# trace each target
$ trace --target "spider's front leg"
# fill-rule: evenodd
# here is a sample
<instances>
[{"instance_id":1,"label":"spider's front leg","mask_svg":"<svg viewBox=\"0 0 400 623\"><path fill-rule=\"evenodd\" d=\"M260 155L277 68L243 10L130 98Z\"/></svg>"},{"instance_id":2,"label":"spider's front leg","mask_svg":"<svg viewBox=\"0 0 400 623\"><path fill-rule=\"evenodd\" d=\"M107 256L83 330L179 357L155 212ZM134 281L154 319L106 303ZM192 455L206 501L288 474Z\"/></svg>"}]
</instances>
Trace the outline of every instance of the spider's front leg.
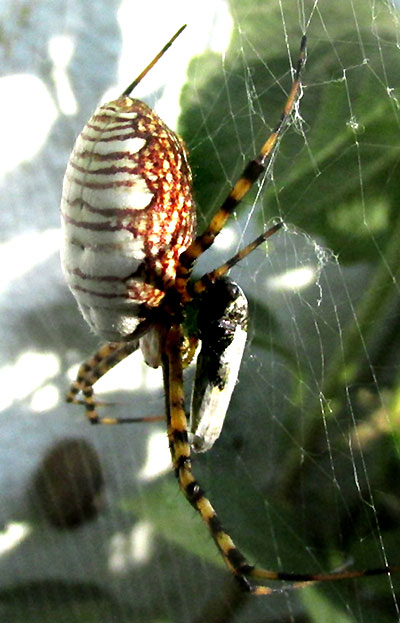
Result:
<instances>
[{"instance_id":1,"label":"spider's front leg","mask_svg":"<svg viewBox=\"0 0 400 623\"><path fill-rule=\"evenodd\" d=\"M115 342L106 344L99 349L93 356L80 366L78 371L77 378L71 385L69 390L66 395L67 402L84 405L88 419L93 424L117 424L147 422L157 422L165 419L164 416L122 417L108 417L99 416L96 407L103 404L95 399L94 394L93 387L96 382L121 361L137 350L140 343L138 338L127 342ZM82 393L82 400L77 397L79 393Z\"/></svg>"},{"instance_id":2,"label":"spider's front leg","mask_svg":"<svg viewBox=\"0 0 400 623\"><path fill-rule=\"evenodd\" d=\"M69 390L66 395L66 401L75 404L84 404L87 416L91 423L98 423L111 424L117 422L116 418L104 418L99 416L96 409L96 405L102 404L94 399L93 385L103 376L116 365L136 350L137 350L139 343L137 339L130 342L113 342L103 345L93 356L80 366L78 372L76 380L72 383ZM82 400L77 397L79 393L82 393Z\"/></svg>"},{"instance_id":3,"label":"spider's front leg","mask_svg":"<svg viewBox=\"0 0 400 623\"><path fill-rule=\"evenodd\" d=\"M167 336L163 358L164 383L165 383L167 411L167 427L169 443L173 466L182 492L191 505L199 512L202 518L208 526L212 536L226 564L232 573L250 590L253 589L244 576L251 572L253 568L239 551L228 534L223 529L215 511L193 474L191 466L191 449L188 437L188 424L185 410L183 380L182 351L183 336L180 324L176 324L171 327Z\"/></svg>"},{"instance_id":4,"label":"spider's front leg","mask_svg":"<svg viewBox=\"0 0 400 623\"><path fill-rule=\"evenodd\" d=\"M225 531L215 510L192 472L191 461L191 448L188 437L188 424L185 410L183 380L182 351L183 336L181 326L175 323L169 330L165 344L165 348L162 361L166 396L167 427L169 443L173 466L182 492L188 501L199 513L201 517L206 524L227 567L238 581L241 588L255 595L268 595L282 590L263 586L253 585L248 578L252 576L264 579L281 579L278 573L262 569L257 569L250 563L236 546L229 534ZM282 579L293 579L285 576Z\"/></svg>"},{"instance_id":5,"label":"spider's front leg","mask_svg":"<svg viewBox=\"0 0 400 623\"><path fill-rule=\"evenodd\" d=\"M88 419L93 424L116 424L150 422L156 422L165 420L165 416L129 416L119 417L99 416L96 407L105 403L95 400L93 387L95 383L109 371L124 359L137 350L139 346L144 350L142 342L144 337L151 332L152 325L149 319L140 324L134 332L128 337L127 341L111 342L101 347L93 356L80 366L76 379L71 385L66 397L67 402L84 405ZM77 397L80 392L83 399Z\"/></svg>"}]
</instances>

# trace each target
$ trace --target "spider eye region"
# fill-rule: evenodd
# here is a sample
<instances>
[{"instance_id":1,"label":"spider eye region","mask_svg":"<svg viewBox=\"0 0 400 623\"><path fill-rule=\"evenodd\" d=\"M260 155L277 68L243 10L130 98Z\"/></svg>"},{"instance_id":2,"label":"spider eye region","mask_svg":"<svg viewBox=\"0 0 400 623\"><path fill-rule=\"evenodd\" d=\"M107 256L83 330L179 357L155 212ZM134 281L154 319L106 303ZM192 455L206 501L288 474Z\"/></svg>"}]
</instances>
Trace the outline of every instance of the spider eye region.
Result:
<instances>
[{"instance_id":1,"label":"spider eye region","mask_svg":"<svg viewBox=\"0 0 400 623\"><path fill-rule=\"evenodd\" d=\"M104 338L113 341L123 339L134 331L147 315L149 309L159 306L169 285L174 282L180 254L189 246L193 239L195 226L195 208L192 196L192 177L184 144L145 103L125 96L98 107L78 137L69 161L64 180L61 207L63 235L62 263L67 282L86 320L93 330Z\"/></svg>"}]
</instances>

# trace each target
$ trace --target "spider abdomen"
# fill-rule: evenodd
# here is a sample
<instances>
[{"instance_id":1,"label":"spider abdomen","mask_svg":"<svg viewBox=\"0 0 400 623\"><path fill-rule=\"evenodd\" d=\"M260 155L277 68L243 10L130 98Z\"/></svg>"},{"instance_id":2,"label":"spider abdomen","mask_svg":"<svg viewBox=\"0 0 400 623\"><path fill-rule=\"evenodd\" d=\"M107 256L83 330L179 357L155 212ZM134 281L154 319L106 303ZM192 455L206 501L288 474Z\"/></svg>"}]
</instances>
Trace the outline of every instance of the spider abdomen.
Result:
<instances>
[{"instance_id":1,"label":"spider abdomen","mask_svg":"<svg viewBox=\"0 0 400 623\"><path fill-rule=\"evenodd\" d=\"M64 235L62 262L68 284L86 320L96 333L109 340L119 340L133 332L146 315L146 310L159 305L164 295L165 287L174 280L179 256L192 242L195 223L195 211L192 198L192 179L183 143L146 104L128 97L122 97L97 109L78 137L65 174L61 206Z\"/></svg>"}]
</instances>

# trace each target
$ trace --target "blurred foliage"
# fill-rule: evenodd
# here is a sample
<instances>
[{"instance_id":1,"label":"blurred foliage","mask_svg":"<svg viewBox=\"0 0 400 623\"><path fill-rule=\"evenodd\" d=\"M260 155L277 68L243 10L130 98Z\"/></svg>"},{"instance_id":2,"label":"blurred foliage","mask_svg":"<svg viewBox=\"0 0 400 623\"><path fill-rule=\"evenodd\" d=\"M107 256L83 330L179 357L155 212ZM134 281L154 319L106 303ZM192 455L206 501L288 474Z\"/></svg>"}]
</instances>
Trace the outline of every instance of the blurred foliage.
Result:
<instances>
[{"instance_id":1,"label":"blurred foliage","mask_svg":"<svg viewBox=\"0 0 400 623\"><path fill-rule=\"evenodd\" d=\"M117 615L122 613L121 607L115 599L104 590L93 584L78 583L57 581L26 583L0 591L0 613L2 620L11 623L41 623L53 621L61 621L65 623L111 623ZM134 623L140 620L135 617L134 608L129 612L128 605L124 605L124 623Z\"/></svg>"}]
</instances>

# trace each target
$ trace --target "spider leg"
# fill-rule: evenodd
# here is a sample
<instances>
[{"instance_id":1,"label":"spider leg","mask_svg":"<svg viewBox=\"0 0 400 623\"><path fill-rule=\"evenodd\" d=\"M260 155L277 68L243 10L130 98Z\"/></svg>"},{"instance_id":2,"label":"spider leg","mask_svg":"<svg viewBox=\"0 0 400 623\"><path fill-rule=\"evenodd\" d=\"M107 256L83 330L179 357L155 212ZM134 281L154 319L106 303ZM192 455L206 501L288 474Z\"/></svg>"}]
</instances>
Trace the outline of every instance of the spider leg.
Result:
<instances>
[{"instance_id":1,"label":"spider leg","mask_svg":"<svg viewBox=\"0 0 400 623\"><path fill-rule=\"evenodd\" d=\"M173 325L168 334L166 344L166 354L163 360L164 375L166 388L167 418L167 426L169 443L173 466L182 492L191 505L198 511L210 530L212 536L230 571L237 576L244 576L253 569L237 549L228 534L224 532L216 513L193 475L191 467L191 451L188 439L188 426L184 403L183 378L183 369L181 356L182 334L180 325Z\"/></svg>"},{"instance_id":2,"label":"spider leg","mask_svg":"<svg viewBox=\"0 0 400 623\"><path fill-rule=\"evenodd\" d=\"M67 402L84 405L89 421L94 424L113 424L162 421L166 418L162 416L128 417L118 418L98 416L96 406L103 404L95 400L94 396L93 385L103 376L116 365L132 353L137 350L139 344L138 340L130 342L119 342L109 343L103 346L88 360L80 366L76 380L71 385L69 390L66 395ZM77 396L81 391L83 399L78 399Z\"/></svg>"},{"instance_id":3,"label":"spider leg","mask_svg":"<svg viewBox=\"0 0 400 623\"><path fill-rule=\"evenodd\" d=\"M253 585L248 578L270 581L278 580L291 583L290 588L302 588L308 583L352 579L375 575L386 575L400 570L400 566L385 566L381 568L368 570L353 570L311 574L278 572L256 567L249 562L236 546L229 534L224 530L216 512L193 474L191 464L191 450L188 440L187 421L184 404L183 375L181 348L183 338L180 325L176 324L171 327L166 339L165 352L163 359L163 365L166 393L166 402L168 437L173 466L182 492L191 505L197 510L206 524L228 568L240 583L241 587L255 595L270 595L278 590L261 585Z\"/></svg>"},{"instance_id":4,"label":"spider leg","mask_svg":"<svg viewBox=\"0 0 400 623\"><path fill-rule=\"evenodd\" d=\"M170 47L176 39L186 27L186 23L177 31L169 41L139 75L124 91L121 96L130 96L130 94L142 80L152 68Z\"/></svg>"},{"instance_id":5,"label":"spider leg","mask_svg":"<svg viewBox=\"0 0 400 623\"><path fill-rule=\"evenodd\" d=\"M71 385L69 390L66 395L66 401L78 404L84 403L87 415L91 423L101 423L108 424L116 422L116 418L102 418L98 414L95 406L101 403L96 402L94 398L93 385L112 368L138 348L139 341L134 341L130 342L114 342L103 345L92 357L80 366L76 379ZM83 396L83 400L78 399L77 395L81 392Z\"/></svg>"},{"instance_id":6,"label":"spider leg","mask_svg":"<svg viewBox=\"0 0 400 623\"><path fill-rule=\"evenodd\" d=\"M290 92L283 109L279 122L264 144L258 156L246 166L241 176L234 185L224 202L203 233L195 238L188 248L180 255L177 276L176 285L180 292L184 292L192 267L197 258L213 244L215 238L224 226L227 220L234 210L262 173L267 168L275 153L278 140L282 134L288 122L300 92L301 86L301 72L306 56L306 36L302 36L299 55L293 83Z\"/></svg>"},{"instance_id":7,"label":"spider leg","mask_svg":"<svg viewBox=\"0 0 400 623\"><path fill-rule=\"evenodd\" d=\"M188 289L191 294L198 294L205 291L210 285L215 283L217 279L223 277L232 267L238 263L280 229L283 227L283 222L279 220L279 222L260 235L246 246L241 249L231 258L219 267L202 276L201 278L192 284L188 284Z\"/></svg>"},{"instance_id":8,"label":"spider leg","mask_svg":"<svg viewBox=\"0 0 400 623\"><path fill-rule=\"evenodd\" d=\"M66 401L75 404L81 404L81 400L76 397L88 384L91 385L99 379L101 375L96 379L95 376L95 372L98 365L103 362L118 349L122 344L118 342L108 343L102 346L95 354L79 367L77 377L75 381L71 383L69 390L66 395Z\"/></svg>"}]
</instances>

